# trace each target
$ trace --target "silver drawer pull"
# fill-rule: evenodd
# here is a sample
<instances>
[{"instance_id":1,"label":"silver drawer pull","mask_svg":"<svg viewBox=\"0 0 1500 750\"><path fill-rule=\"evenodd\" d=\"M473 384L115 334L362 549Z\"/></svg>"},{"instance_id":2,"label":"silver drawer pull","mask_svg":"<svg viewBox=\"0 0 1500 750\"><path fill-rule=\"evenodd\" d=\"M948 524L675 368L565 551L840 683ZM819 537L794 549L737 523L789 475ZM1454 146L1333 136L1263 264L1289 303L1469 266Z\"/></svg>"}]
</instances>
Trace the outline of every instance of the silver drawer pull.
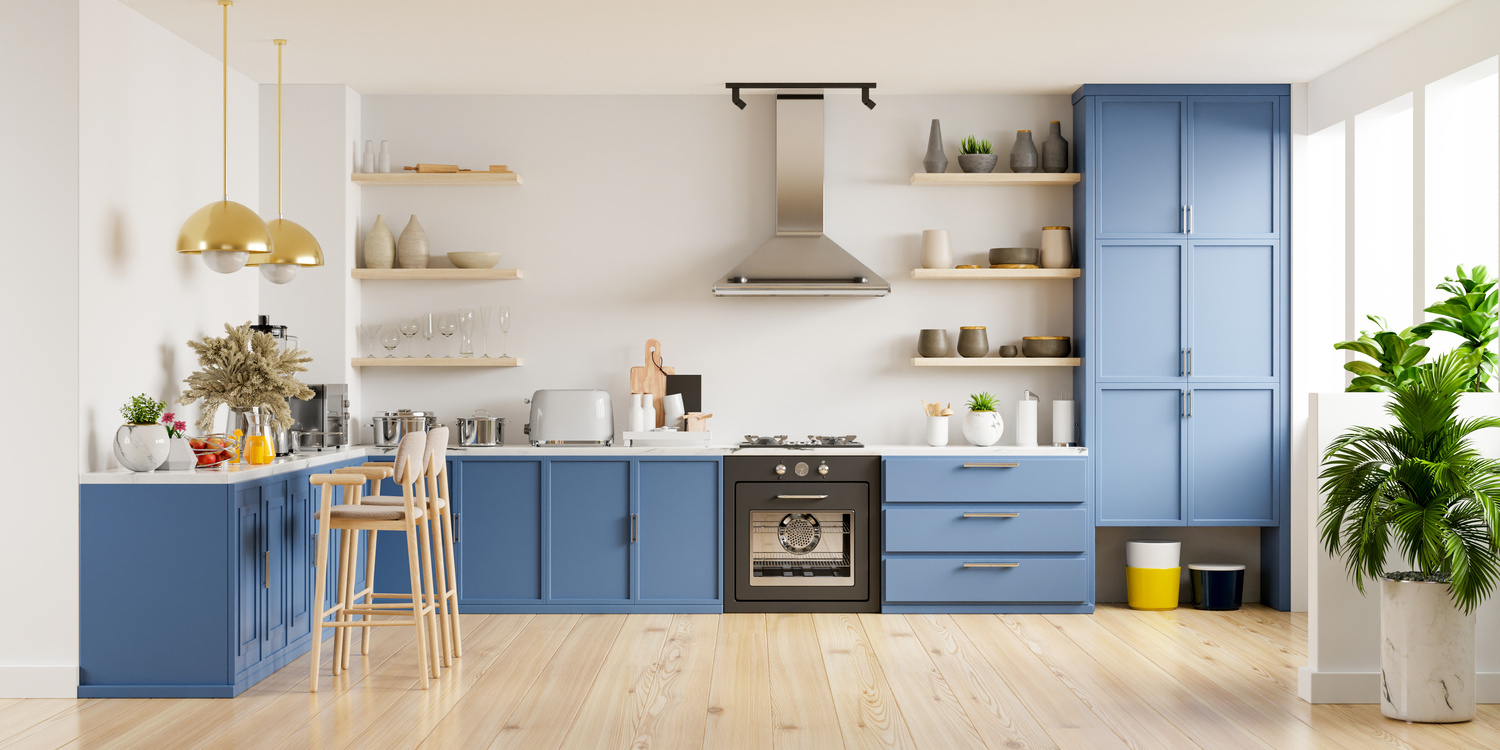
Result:
<instances>
[{"instance_id":1,"label":"silver drawer pull","mask_svg":"<svg viewBox=\"0 0 1500 750\"><path fill-rule=\"evenodd\" d=\"M830 496L826 494L806 495L792 495L782 494L776 496L777 499L790 500L811 500L826 499Z\"/></svg>"},{"instance_id":2,"label":"silver drawer pull","mask_svg":"<svg viewBox=\"0 0 1500 750\"><path fill-rule=\"evenodd\" d=\"M961 567L968 568L1016 568L1021 564L1017 562L993 563L977 563L965 562Z\"/></svg>"},{"instance_id":3,"label":"silver drawer pull","mask_svg":"<svg viewBox=\"0 0 1500 750\"><path fill-rule=\"evenodd\" d=\"M1019 463L966 463L961 466L964 468L1015 468L1019 467Z\"/></svg>"},{"instance_id":4,"label":"silver drawer pull","mask_svg":"<svg viewBox=\"0 0 1500 750\"><path fill-rule=\"evenodd\" d=\"M1012 518L1019 517L1020 513L1016 512L988 513L973 513L967 512L962 514L962 518Z\"/></svg>"}]
</instances>

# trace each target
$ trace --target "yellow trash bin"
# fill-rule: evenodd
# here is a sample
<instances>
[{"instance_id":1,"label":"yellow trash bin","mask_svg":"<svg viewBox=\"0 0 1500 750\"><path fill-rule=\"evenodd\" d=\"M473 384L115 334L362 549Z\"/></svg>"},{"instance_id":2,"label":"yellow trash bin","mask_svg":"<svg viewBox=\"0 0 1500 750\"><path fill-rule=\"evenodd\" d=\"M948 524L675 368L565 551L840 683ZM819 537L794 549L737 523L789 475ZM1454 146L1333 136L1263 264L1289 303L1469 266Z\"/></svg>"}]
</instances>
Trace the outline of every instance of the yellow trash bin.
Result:
<instances>
[{"instance_id":1,"label":"yellow trash bin","mask_svg":"<svg viewBox=\"0 0 1500 750\"><path fill-rule=\"evenodd\" d=\"M1180 564L1180 542L1153 540L1138 540L1126 542L1126 575L1127 603L1133 610L1162 611L1176 609L1179 600L1181 571Z\"/></svg>"}]
</instances>

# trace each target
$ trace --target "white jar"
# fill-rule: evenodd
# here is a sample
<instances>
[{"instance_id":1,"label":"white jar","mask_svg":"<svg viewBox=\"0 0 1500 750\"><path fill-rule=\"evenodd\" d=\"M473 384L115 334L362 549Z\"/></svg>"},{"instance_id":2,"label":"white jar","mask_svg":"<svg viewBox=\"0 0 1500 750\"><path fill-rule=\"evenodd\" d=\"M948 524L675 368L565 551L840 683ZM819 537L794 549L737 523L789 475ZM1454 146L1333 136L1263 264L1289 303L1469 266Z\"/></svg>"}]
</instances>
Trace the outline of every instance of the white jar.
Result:
<instances>
[{"instance_id":1,"label":"white jar","mask_svg":"<svg viewBox=\"0 0 1500 750\"><path fill-rule=\"evenodd\" d=\"M950 231L945 229L929 229L922 232L921 262L922 268L935 269L948 269L953 267Z\"/></svg>"},{"instance_id":2,"label":"white jar","mask_svg":"<svg viewBox=\"0 0 1500 750\"><path fill-rule=\"evenodd\" d=\"M642 407L642 394L631 394L627 417L627 430L631 432L639 432L644 431L644 411Z\"/></svg>"},{"instance_id":3,"label":"white jar","mask_svg":"<svg viewBox=\"0 0 1500 750\"><path fill-rule=\"evenodd\" d=\"M991 446L998 442L1004 431L1004 422L998 412L988 411L970 411L965 416L962 428L965 438L972 444L979 447L986 447Z\"/></svg>"},{"instance_id":4,"label":"white jar","mask_svg":"<svg viewBox=\"0 0 1500 750\"><path fill-rule=\"evenodd\" d=\"M1069 227L1061 226L1043 227L1040 252L1041 267L1046 268L1072 268L1072 255L1071 232Z\"/></svg>"},{"instance_id":5,"label":"white jar","mask_svg":"<svg viewBox=\"0 0 1500 750\"><path fill-rule=\"evenodd\" d=\"M926 427L926 440L928 445L934 447L946 446L949 442L949 416L928 416Z\"/></svg>"}]
</instances>

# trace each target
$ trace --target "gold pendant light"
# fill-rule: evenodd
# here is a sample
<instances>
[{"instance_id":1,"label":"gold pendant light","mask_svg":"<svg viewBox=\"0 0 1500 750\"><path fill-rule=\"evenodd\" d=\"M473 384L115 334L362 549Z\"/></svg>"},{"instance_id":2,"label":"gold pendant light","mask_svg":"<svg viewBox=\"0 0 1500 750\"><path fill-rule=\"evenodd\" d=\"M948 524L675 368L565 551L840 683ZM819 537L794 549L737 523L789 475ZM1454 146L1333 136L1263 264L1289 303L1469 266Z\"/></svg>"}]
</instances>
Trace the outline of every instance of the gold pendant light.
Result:
<instances>
[{"instance_id":1,"label":"gold pendant light","mask_svg":"<svg viewBox=\"0 0 1500 750\"><path fill-rule=\"evenodd\" d=\"M251 256L246 264L259 266L262 277L273 283L284 284L294 279L299 268L305 266L322 266L324 262L320 246L312 234L299 224L283 218L282 207L282 54L286 39L275 39L278 57L277 144L277 218L267 223L273 240L273 252L267 255Z\"/></svg>"},{"instance_id":2,"label":"gold pendant light","mask_svg":"<svg viewBox=\"0 0 1500 750\"><path fill-rule=\"evenodd\" d=\"M234 0L217 0L223 8L223 164L223 198L201 208L190 216L180 231L176 251L185 254L201 254L206 265L215 272L232 273L243 267L252 254L270 254L273 248L272 234L262 219L250 208L228 199L227 163L228 157L228 9Z\"/></svg>"}]
</instances>

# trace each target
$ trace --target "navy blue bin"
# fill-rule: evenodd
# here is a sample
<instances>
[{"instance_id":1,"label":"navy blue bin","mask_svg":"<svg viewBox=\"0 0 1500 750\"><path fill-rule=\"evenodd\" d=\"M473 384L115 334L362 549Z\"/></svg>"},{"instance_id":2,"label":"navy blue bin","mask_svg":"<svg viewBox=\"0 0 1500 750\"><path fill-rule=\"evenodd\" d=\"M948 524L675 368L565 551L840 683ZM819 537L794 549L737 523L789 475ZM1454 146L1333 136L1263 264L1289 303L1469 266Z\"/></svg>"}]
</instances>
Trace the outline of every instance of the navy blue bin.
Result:
<instances>
[{"instance_id":1,"label":"navy blue bin","mask_svg":"<svg viewBox=\"0 0 1500 750\"><path fill-rule=\"evenodd\" d=\"M1194 608L1206 610L1239 610L1242 605L1245 570L1245 565L1233 564L1200 563L1188 565L1189 569Z\"/></svg>"}]
</instances>

